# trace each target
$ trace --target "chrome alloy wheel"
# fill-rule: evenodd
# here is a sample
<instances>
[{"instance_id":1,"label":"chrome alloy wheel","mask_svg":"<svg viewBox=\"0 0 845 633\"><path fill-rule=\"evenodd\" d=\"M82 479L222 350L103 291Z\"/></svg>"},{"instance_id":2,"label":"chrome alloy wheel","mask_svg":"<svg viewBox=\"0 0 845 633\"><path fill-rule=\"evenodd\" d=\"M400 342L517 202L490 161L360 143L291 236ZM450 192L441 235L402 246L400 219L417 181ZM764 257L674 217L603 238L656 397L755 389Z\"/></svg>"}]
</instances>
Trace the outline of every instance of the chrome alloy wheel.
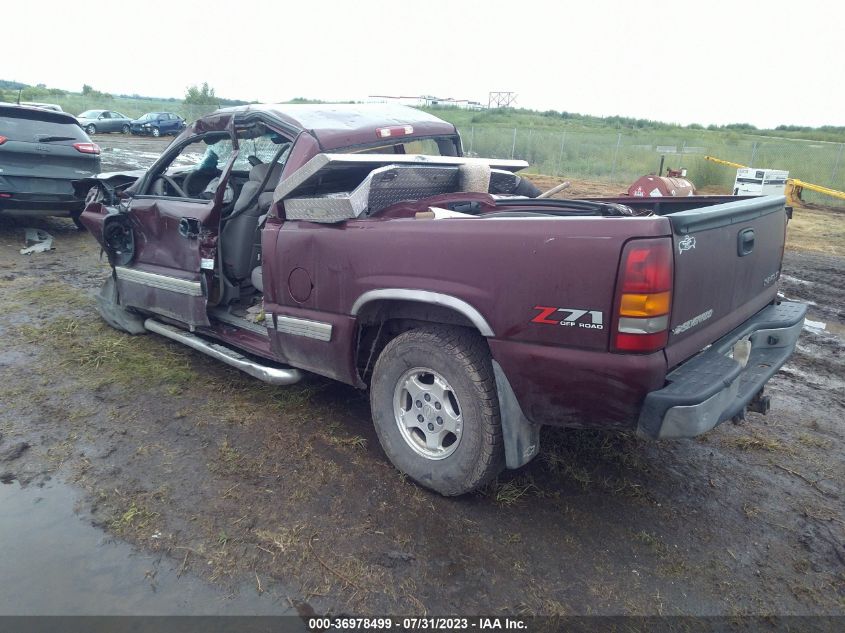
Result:
<instances>
[{"instance_id":1,"label":"chrome alloy wheel","mask_svg":"<svg viewBox=\"0 0 845 633\"><path fill-rule=\"evenodd\" d=\"M457 448L460 442L462 430L462 419L460 406L456 394L451 386L440 374L429 368L418 367L406 371L397 382L394 392L394 413L397 425L404 440L416 453L428 459L439 460L450 456Z\"/></svg>"}]
</instances>

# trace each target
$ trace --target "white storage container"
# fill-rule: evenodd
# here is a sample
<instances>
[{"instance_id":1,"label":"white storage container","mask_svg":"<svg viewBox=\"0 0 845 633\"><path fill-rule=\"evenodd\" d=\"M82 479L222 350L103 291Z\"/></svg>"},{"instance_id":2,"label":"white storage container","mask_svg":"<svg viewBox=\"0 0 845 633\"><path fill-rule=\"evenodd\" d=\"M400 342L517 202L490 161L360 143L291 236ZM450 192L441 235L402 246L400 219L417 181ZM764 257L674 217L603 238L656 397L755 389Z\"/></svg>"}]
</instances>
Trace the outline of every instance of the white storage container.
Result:
<instances>
[{"instance_id":1,"label":"white storage container","mask_svg":"<svg viewBox=\"0 0 845 633\"><path fill-rule=\"evenodd\" d=\"M739 168L737 172L734 188L733 195L784 195L786 183L790 172L781 170L749 168Z\"/></svg>"}]
</instances>

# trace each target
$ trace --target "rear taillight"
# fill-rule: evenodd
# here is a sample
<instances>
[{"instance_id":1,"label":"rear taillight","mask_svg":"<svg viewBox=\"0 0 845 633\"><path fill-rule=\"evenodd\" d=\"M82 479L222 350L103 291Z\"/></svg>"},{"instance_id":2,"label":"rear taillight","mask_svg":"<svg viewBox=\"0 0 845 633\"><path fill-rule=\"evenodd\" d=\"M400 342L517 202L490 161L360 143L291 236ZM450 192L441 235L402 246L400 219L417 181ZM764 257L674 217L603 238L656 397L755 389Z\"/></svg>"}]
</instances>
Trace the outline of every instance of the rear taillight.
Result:
<instances>
[{"instance_id":1,"label":"rear taillight","mask_svg":"<svg viewBox=\"0 0 845 633\"><path fill-rule=\"evenodd\" d=\"M673 257L672 242L670 238L631 240L623 250L618 281L612 345L612 351L642 353L649 353L665 347L668 339L668 330L672 298L673 272Z\"/></svg>"},{"instance_id":2,"label":"rear taillight","mask_svg":"<svg viewBox=\"0 0 845 633\"><path fill-rule=\"evenodd\" d=\"M0 145L4 144L8 139L7 138L7 137L0 135Z\"/></svg>"},{"instance_id":3,"label":"rear taillight","mask_svg":"<svg viewBox=\"0 0 845 633\"><path fill-rule=\"evenodd\" d=\"M81 153L88 154L93 154L97 155L101 152L100 148L96 143L88 142L80 142L78 143L74 143L73 147Z\"/></svg>"}]
</instances>

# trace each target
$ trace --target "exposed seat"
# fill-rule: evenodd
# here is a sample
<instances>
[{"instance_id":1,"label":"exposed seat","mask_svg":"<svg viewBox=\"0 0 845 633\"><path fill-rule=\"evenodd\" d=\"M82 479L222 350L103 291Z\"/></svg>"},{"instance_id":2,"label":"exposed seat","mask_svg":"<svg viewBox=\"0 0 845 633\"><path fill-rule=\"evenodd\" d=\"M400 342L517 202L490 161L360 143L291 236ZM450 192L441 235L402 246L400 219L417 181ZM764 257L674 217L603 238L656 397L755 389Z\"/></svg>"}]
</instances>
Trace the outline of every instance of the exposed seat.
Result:
<instances>
[{"instance_id":1,"label":"exposed seat","mask_svg":"<svg viewBox=\"0 0 845 633\"><path fill-rule=\"evenodd\" d=\"M241 189L230 217L225 223L222 232L222 257L224 270L228 278L236 283L249 279L257 263L260 246L258 230L260 217L267 213L272 202L272 193L280 178L283 165L274 163L270 175L262 189L262 183L270 168L270 164L262 163L251 168L248 180Z\"/></svg>"}]
</instances>

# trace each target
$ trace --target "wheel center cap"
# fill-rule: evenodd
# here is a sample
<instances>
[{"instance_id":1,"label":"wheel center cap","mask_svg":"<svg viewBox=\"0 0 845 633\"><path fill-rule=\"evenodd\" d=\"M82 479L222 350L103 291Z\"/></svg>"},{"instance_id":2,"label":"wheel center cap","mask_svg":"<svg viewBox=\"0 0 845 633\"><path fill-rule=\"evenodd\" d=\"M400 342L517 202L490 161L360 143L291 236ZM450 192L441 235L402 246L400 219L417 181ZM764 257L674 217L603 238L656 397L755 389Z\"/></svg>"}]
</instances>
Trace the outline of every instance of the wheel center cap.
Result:
<instances>
[{"instance_id":1,"label":"wheel center cap","mask_svg":"<svg viewBox=\"0 0 845 633\"><path fill-rule=\"evenodd\" d=\"M431 417L433 414L433 407L429 404L425 403L423 407L423 415L427 418Z\"/></svg>"}]
</instances>

